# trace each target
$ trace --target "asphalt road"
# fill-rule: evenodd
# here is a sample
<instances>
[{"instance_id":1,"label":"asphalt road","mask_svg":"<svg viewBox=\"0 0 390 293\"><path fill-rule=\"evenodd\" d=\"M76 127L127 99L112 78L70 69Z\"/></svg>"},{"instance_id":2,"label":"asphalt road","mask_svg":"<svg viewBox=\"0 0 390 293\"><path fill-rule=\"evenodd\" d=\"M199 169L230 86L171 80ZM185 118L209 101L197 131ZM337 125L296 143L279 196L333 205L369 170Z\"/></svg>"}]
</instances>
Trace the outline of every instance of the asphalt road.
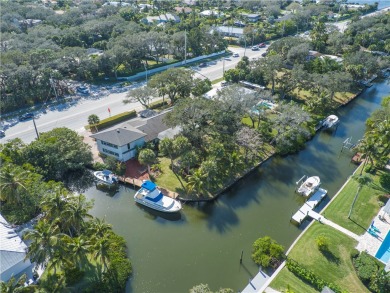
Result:
<instances>
[{"instance_id":1,"label":"asphalt road","mask_svg":"<svg viewBox=\"0 0 390 293\"><path fill-rule=\"evenodd\" d=\"M114 93L105 95L101 97L95 97L93 96L75 99L73 103L65 104L49 108L46 114L41 112L36 113L35 120L38 132L46 132L57 127L67 127L81 133L85 132L84 126L88 124L87 120L89 115L95 114L101 119L109 117L108 107L113 115L127 111L134 110L141 110L144 108L137 102L124 105L122 101L126 97L126 92ZM234 68L237 64L243 55L247 56L251 59L260 57L267 49L262 47L259 51L253 51L249 48L246 49L233 47L230 50L234 53L239 53L239 57L222 58L208 63L206 68L193 67L197 76L203 78L207 77L211 80L220 79L223 75L223 63L225 63L225 70ZM34 129L33 120L26 120L28 121L19 122L5 131L6 136L0 139L0 143L4 143L9 139L20 137L26 144L36 139L36 133ZM132 88L142 86L144 82L132 84Z\"/></svg>"}]
</instances>

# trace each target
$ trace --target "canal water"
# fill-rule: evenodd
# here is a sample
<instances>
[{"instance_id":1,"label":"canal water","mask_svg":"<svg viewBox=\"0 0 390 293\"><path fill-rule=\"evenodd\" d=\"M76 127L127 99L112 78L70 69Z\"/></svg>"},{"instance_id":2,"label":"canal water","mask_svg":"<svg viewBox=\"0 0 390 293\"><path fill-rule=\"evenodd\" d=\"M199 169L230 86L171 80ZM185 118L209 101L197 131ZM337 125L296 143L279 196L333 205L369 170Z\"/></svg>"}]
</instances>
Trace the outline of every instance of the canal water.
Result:
<instances>
[{"instance_id":1,"label":"canal water","mask_svg":"<svg viewBox=\"0 0 390 293\"><path fill-rule=\"evenodd\" d=\"M383 97L390 94L390 85L385 81L379 81L348 105L340 109L336 113L342 122L334 133L320 132L307 144L306 148L297 154L281 158L277 157L271 159L237 184L228 192L212 203L196 205L185 205L180 215L165 215L136 205L133 200L134 190L121 186L117 192L109 192L91 188L85 192L87 198L96 200L92 214L112 224L115 231L124 237L128 245L128 252L134 269L134 273L128 284L127 292L188 292L193 286L202 283L207 284L215 291L222 287L241 291L259 270L250 257L252 243L258 238L268 235L288 248L303 229L290 224L290 219L303 203L302 198L294 193L295 183L304 175L320 175L323 187L329 191L328 200L332 197L356 168L350 161L352 153L346 150L341 152L343 141L350 137L354 143L363 136L365 125L365 121L374 110L378 108ZM240 266L240 257L243 250L243 262Z\"/></svg>"}]
</instances>

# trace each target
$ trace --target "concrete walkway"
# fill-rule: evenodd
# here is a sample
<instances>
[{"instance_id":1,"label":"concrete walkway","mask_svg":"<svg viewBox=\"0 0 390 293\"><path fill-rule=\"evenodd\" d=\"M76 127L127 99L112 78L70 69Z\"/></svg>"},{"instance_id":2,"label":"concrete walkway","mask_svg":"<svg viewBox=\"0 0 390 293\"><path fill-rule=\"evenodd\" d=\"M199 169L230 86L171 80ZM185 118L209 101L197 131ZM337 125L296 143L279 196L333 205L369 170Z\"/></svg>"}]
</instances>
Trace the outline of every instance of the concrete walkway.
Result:
<instances>
[{"instance_id":1,"label":"concrete walkway","mask_svg":"<svg viewBox=\"0 0 390 293\"><path fill-rule=\"evenodd\" d=\"M259 291L264 285L270 277L262 271L260 269L259 272L254 278L249 280L249 284L246 286L242 292L245 293L249 293L262 292L260 291Z\"/></svg>"},{"instance_id":2,"label":"concrete walkway","mask_svg":"<svg viewBox=\"0 0 390 293\"><path fill-rule=\"evenodd\" d=\"M361 237L337 224L327 219L323 216L313 211L311 211L310 213L309 211L309 216L323 224L330 226L334 228L348 236L356 240L356 241L360 241L360 239Z\"/></svg>"}]
</instances>

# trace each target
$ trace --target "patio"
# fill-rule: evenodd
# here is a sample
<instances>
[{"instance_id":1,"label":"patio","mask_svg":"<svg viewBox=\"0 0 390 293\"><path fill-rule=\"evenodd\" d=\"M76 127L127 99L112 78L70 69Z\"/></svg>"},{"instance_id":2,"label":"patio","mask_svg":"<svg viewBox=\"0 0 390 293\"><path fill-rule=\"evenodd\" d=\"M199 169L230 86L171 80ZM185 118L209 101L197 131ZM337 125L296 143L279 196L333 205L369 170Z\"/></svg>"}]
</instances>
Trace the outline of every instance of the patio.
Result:
<instances>
[{"instance_id":1,"label":"patio","mask_svg":"<svg viewBox=\"0 0 390 293\"><path fill-rule=\"evenodd\" d=\"M390 208L390 199L388 202L379 212L374 218L372 223L375 227L379 229L379 232L375 233L379 236L376 237L372 235L367 231L360 237L360 240L356 248L360 251L365 251L369 254L375 257L378 250L387 234L390 230L390 218L389 211L387 211L386 207ZM370 228L367 226L367 230Z\"/></svg>"}]
</instances>

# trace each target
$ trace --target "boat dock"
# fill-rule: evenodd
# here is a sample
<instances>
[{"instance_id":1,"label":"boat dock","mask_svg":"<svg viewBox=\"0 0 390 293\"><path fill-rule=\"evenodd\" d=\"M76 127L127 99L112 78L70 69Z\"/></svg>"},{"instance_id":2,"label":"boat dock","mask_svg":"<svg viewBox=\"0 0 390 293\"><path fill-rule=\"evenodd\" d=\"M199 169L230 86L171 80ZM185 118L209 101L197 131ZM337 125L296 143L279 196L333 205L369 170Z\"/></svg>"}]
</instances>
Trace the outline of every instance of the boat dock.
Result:
<instances>
[{"instance_id":1,"label":"boat dock","mask_svg":"<svg viewBox=\"0 0 390 293\"><path fill-rule=\"evenodd\" d=\"M328 191L322 188L319 188L304 204L292 217L292 221L297 222L295 223L301 224L302 222L309 214L322 200L326 195Z\"/></svg>"}]
</instances>

